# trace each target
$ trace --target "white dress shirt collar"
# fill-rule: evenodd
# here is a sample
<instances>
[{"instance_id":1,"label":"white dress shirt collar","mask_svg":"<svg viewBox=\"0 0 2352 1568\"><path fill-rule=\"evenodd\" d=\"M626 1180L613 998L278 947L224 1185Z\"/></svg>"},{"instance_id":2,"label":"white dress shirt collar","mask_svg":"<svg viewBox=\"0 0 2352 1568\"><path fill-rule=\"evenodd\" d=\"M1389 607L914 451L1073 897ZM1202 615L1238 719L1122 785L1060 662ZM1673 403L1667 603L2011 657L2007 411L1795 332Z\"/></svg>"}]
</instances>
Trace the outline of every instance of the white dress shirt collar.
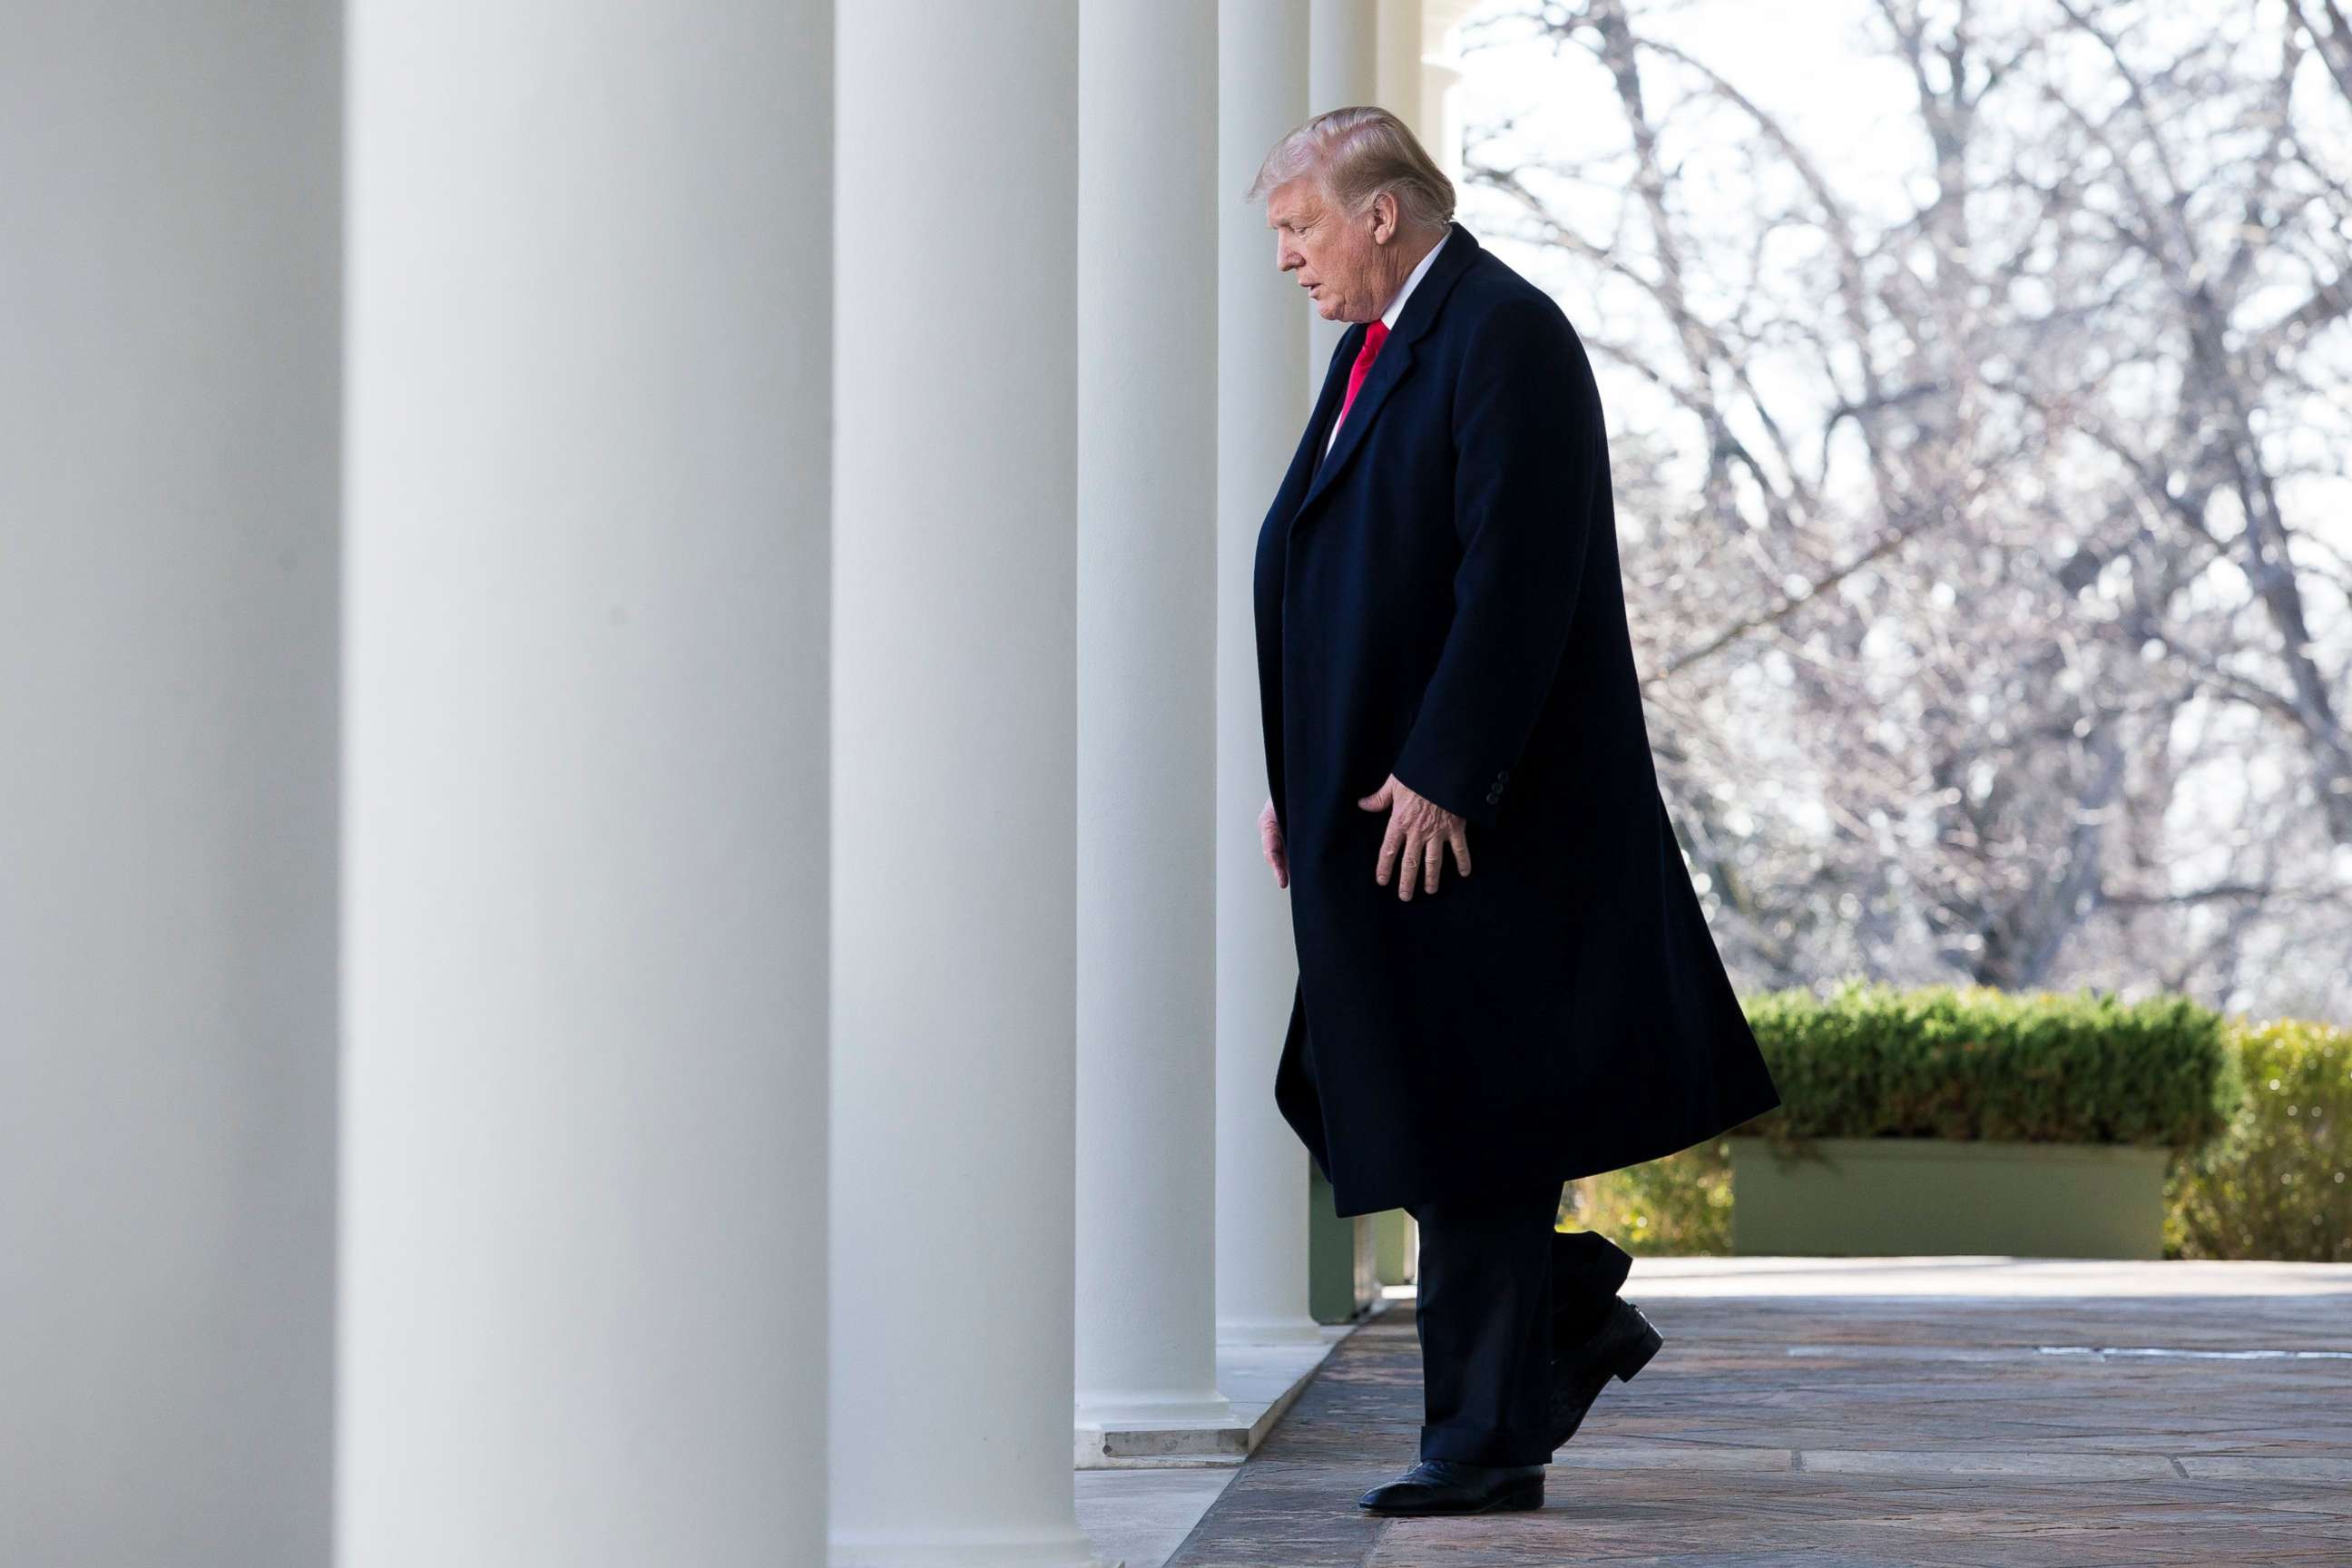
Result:
<instances>
[{"instance_id":1,"label":"white dress shirt collar","mask_svg":"<svg viewBox=\"0 0 2352 1568\"><path fill-rule=\"evenodd\" d=\"M1431 267L1438 253L1450 238L1450 225L1447 232L1417 263L1381 318L1385 329L1392 331L1409 296Z\"/></svg>"}]
</instances>

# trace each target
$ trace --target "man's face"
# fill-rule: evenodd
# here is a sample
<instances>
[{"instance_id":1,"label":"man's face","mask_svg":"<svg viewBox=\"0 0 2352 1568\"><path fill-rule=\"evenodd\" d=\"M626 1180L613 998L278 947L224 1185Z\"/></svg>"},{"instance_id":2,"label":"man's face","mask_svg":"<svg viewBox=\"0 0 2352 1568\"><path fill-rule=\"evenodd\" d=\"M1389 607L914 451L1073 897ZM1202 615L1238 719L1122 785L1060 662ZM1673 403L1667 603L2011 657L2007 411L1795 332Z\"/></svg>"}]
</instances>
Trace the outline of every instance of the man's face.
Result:
<instances>
[{"instance_id":1,"label":"man's face","mask_svg":"<svg viewBox=\"0 0 2352 1568\"><path fill-rule=\"evenodd\" d=\"M1394 237L1393 201L1384 195L1375 200L1370 211L1351 217L1328 198L1318 177L1307 174L1277 186L1267 197L1267 221L1277 236L1277 266L1284 272L1297 272L1300 285L1308 290L1322 319L1365 323L1378 319L1394 289L1383 240Z\"/></svg>"}]
</instances>

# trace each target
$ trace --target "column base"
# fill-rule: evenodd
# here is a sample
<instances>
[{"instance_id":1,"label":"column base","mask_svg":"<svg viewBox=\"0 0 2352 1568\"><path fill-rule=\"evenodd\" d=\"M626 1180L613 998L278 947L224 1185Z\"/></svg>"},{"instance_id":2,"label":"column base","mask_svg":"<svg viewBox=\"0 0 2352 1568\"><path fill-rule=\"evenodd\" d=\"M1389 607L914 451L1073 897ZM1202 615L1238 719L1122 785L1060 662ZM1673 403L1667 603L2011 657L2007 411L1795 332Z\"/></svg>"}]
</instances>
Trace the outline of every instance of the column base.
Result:
<instances>
[{"instance_id":1,"label":"column base","mask_svg":"<svg viewBox=\"0 0 2352 1568\"><path fill-rule=\"evenodd\" d=\"M1221 1394L1211 1399L1122 1402L1098 1401L1078 1404L1074 1423L1074 1468L1084 1469L1140 1465L1236 1464L1250 1451L1250 1425L1258 1406L1242 1406Z\"/></svg>"},{"instance_id":2,"label":"column base","mask_svg":"<svg viewBox=\"0 0 2352 1568\"><path fill-rule=\"evenodd\" d=\"M828 1545L827 1568L1125 1568L1124 1559L1107 1561L1097 1554L1089 1540L1074 1526L1030 1532L907 1536L875 1533L833 1533Z\"/></svg>"},{"instance_id":3,"label":"column base","mask_svg":"<svg viewBox=\"0 0 2352 1568\"><path fill-rule=\"evenodd\" d=\"M1215 1328L1220 1347L1229 1344L1272 1345L1311 1344L1325 1342L1328 1327L1306 1315L1294 1318L1238 1320L1220 1319Z\"/></svg>"},{"instance_id":4,"label":"column base","mask_svg":"<svg viewBox=\"0 0 2352 1568\"><path fill-rule=\"evenodd\" d=\"M1222 1393L1212 1398L1152 1401L1093 1401L1077 1405L1074 1425L1074 1468L1114 1468L1122 1462L1141 1459L1235 1463L1248 1452L1248 1419Z\"/></svg>"},{"instance_id":5,"label":"column base","mask_svg":"<svg viewBox=\"0 0 2352 1568\"><path fill-rule=\"evenodd\" d=\"M1247 1325L1239 1338L1220 1328L1214 1378L1230 1411L1223 1419L1154 1414L1146 1406L1127 1420L1127 1411L1109 1407L1081 1408L1074 1426L1074 1467L1078 1469L1237 1466L1261 1444L1339 1342L1392 1304L1383 1299L1349 1324L1308 1324L1311 1333L1285 1342L1258 1339L1265 1325Z\"/></svg>"}]
</instances>

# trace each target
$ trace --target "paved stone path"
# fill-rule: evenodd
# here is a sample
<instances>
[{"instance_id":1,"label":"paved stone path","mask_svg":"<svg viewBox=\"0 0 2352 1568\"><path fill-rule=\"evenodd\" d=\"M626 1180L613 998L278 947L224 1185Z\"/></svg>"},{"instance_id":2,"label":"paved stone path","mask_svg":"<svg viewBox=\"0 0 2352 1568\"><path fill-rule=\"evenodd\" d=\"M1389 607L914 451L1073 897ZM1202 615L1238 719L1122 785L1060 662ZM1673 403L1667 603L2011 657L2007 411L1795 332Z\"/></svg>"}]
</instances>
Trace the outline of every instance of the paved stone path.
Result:
<instances>
[{"instance_id":1,"label":"paved stone path","mask_svg":"<svg viewBox=\"0 0 2352 1568\"><path fill-rule=\"evenodd\" d=\"M1400 1301L1349 1337L1169 1560L1167 1568L1521 1568L1564 1563L1673 1563L1693 1568L1904 1563L1959 1565L2352 1564L2352 1270L2335 1277L2343 1287L2279 1294L2179 1294L2183 1266L2170 1266L2171 1288L2139 1296L1929 1294L1944 1275L1906 1296L1804 1296L1801 1279L1724 1281L1683 1294L1671 1276L1627 1288L1665 1336L1664 1349L1631 1384L1612 1383L1550 1468L1541 1511L1419 1520L1368 1515L1354 1500L1413 1462L1423 1395L1411 1301Z\"/></svg>"}]
</instances>

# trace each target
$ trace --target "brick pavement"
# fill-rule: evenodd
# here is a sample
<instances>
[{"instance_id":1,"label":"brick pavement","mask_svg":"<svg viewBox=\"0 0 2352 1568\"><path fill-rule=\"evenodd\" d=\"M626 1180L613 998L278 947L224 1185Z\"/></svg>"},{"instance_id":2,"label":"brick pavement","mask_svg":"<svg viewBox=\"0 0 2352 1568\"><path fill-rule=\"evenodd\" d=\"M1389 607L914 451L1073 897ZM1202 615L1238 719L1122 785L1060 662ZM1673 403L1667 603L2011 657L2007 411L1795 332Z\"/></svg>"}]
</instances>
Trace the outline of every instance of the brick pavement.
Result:
<instances>
[{"instance_id":1,"label":"brick pavement","mask_svg":"<svg viewBox=\"0 0 2352 1568\"><path fill-rule=\"evenodd\" d=\"M1355 1507L1355 1498L1412 1463L1421 1413L1420 1363L1409 1300L1351 1334L1169 1560L1169 1568L1526 1568L1563 1563L1673 1563L1693 1568L1890 1564L1993 1565L2352 1564L2352 1290L2297 1294L1897 1298L1643 1295L1640 1272L1628 1289L1666 1337L1665 1348L1632 1384L1612 1384L1549 1470L1542 1510L1486 1517L1380 1518Z\"/></svg>"}]
</instances>

